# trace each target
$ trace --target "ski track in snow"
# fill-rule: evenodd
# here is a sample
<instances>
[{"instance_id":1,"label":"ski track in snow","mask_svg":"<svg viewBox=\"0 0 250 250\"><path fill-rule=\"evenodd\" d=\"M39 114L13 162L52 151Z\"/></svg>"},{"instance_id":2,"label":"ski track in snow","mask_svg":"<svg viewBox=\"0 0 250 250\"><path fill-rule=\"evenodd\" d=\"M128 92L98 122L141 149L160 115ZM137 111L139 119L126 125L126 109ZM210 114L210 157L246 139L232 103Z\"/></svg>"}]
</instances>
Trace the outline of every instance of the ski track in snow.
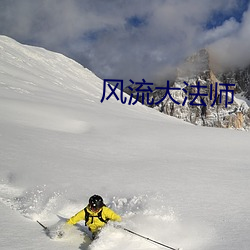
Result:
<instances>
[{"instance_id":1,"label":"ski track in snow","mask_svg":"<svg viewBox=\"0 0 250 250\"><path fill-rule=\"evenodd\" d=\"M44 222L46 226L50 229L51 236L54 240L64 242L72 246L73 245L79 244L79 249L86 250L96 250L101 249L103 250L124 248L120 240L128 242L126 249L142 249L146 250L155 249L162 249L162 247L156 244L129 233L121 229L114 228L113 223L105 227L100 234L98 239L93 242L89 240L87 229L82 222L67 230L63 238L59 240L56 236L58 230L64 226L65 219L58 220L57 214L61 214L68 219L76 211L83 208L81 204L66 200L62 193L51 193L46 186L38 187L26 191L11 185L11 183L0 183L0 201L9 208L16 211L26 218L35 222L38 220ZM204 244L204 238L202 243L197 238L199 226L195 229L188 226L178 218L173 209L164 205L164 197L161 195L141 195L127 198L106 197L109 201L107 205L119 213L123 218L122 226L149 238L151 237L155 240L167 245L177 247L181 244L186 245L185 249L189 249L200 244ZM159 239L166 239L165 243Z\"/></svg>"}]
</instances>

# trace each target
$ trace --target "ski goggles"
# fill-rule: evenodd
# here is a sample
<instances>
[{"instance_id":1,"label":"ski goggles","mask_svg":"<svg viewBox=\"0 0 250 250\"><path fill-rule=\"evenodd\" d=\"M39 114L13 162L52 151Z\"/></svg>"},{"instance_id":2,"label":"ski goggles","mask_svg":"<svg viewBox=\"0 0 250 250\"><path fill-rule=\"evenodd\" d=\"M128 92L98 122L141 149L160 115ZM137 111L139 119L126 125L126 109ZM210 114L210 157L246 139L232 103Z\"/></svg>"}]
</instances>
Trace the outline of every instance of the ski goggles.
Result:
<instances>
[{"instance_id":1,"label":"ski goggles","mask_svg":"<svg viewBox=\"0 0 250 250\"><path fill-rule=\"evenodd\" d=\"M91 211L96 212L100 210L102 208L100 208L96 206L90 205L89 207Z\"/></svg>"}]
</instances>

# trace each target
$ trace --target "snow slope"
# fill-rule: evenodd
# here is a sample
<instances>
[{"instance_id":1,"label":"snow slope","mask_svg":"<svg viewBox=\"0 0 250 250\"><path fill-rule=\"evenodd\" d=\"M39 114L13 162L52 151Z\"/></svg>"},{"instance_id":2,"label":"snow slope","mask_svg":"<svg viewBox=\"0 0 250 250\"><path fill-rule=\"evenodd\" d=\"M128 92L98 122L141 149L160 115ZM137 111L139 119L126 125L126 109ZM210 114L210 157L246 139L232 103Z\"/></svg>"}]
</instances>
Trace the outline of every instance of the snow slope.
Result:
<instances>
[{"instance_id":1,"label":"snow slope","mask_svg":"<svg viewBox=\"0 0 250 250\"><path fill-rule=\"evenodd\" d=\"M180 247L186 250L210 250L214 249L227 250L248 250L250 246L250 200L250 183L249 150L250 136L248 132L199 127L194 126L163 114L139 104L134 106L123 105L113 98L101 103L103 81L80 65L62 55L39 48L22 45L7 37L0 36L0 198L1 224L0 249L79 249L102 250L106 249L137 250L163 249L157 245L109 225L102 232L99 239L91 244L88 238L84 234L85 229L83 223L69 229L63 239L50 239L36 222L38 220L53 228L59 220L57 215L67 218L79 211L87 204L89 196L96 193L102 195L107 205L113 209L123 217L123 226L138 233L173 247Z\"/></svg>"}]
</instances>

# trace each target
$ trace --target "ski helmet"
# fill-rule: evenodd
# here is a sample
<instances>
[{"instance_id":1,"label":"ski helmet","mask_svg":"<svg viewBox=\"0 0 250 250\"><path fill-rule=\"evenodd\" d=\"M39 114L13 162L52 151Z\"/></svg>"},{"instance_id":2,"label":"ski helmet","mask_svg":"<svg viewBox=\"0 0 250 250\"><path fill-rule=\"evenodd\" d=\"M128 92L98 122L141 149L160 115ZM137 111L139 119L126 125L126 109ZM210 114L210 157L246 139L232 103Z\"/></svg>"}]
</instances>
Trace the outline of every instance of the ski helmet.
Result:
<instances>
[{"instance_id":1,"label":"ski helmet","mask_svg":"<svg viewBox=\"0 0 250 250\"><path fill-rule=\"evenodd\" d=\"M90 208L94 210L98 210L103 207L104 204L103 201L102 197L98 195L95 195L91 196L89 200L89 204Z\"/></svg>"}]
</instances>

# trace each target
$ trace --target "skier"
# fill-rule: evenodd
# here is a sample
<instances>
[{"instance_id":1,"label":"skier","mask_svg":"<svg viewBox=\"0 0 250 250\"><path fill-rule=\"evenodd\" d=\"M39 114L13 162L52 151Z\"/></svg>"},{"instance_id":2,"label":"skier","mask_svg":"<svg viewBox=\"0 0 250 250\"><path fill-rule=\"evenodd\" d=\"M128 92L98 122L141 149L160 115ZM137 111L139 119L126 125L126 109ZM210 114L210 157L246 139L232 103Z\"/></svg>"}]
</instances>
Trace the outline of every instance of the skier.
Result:
<instances>
[{"instance_id":1,"label":"skier","mask_svg":"<svg viewBox=\"0 0 250 250\"><path fill-rule=\"evenodd\" d=\"M121 222L121 217L112 210L110 208L106 207L101 196L97 195L94 195L89 198L89 203L86 207L70 218L67 222L67 224L71 225L75 224L81 220L85 220L85 224L89 229L92 233L92 238L94 239L97 235L100 230L109 220Z\"/></svg>"}]
</instances>

